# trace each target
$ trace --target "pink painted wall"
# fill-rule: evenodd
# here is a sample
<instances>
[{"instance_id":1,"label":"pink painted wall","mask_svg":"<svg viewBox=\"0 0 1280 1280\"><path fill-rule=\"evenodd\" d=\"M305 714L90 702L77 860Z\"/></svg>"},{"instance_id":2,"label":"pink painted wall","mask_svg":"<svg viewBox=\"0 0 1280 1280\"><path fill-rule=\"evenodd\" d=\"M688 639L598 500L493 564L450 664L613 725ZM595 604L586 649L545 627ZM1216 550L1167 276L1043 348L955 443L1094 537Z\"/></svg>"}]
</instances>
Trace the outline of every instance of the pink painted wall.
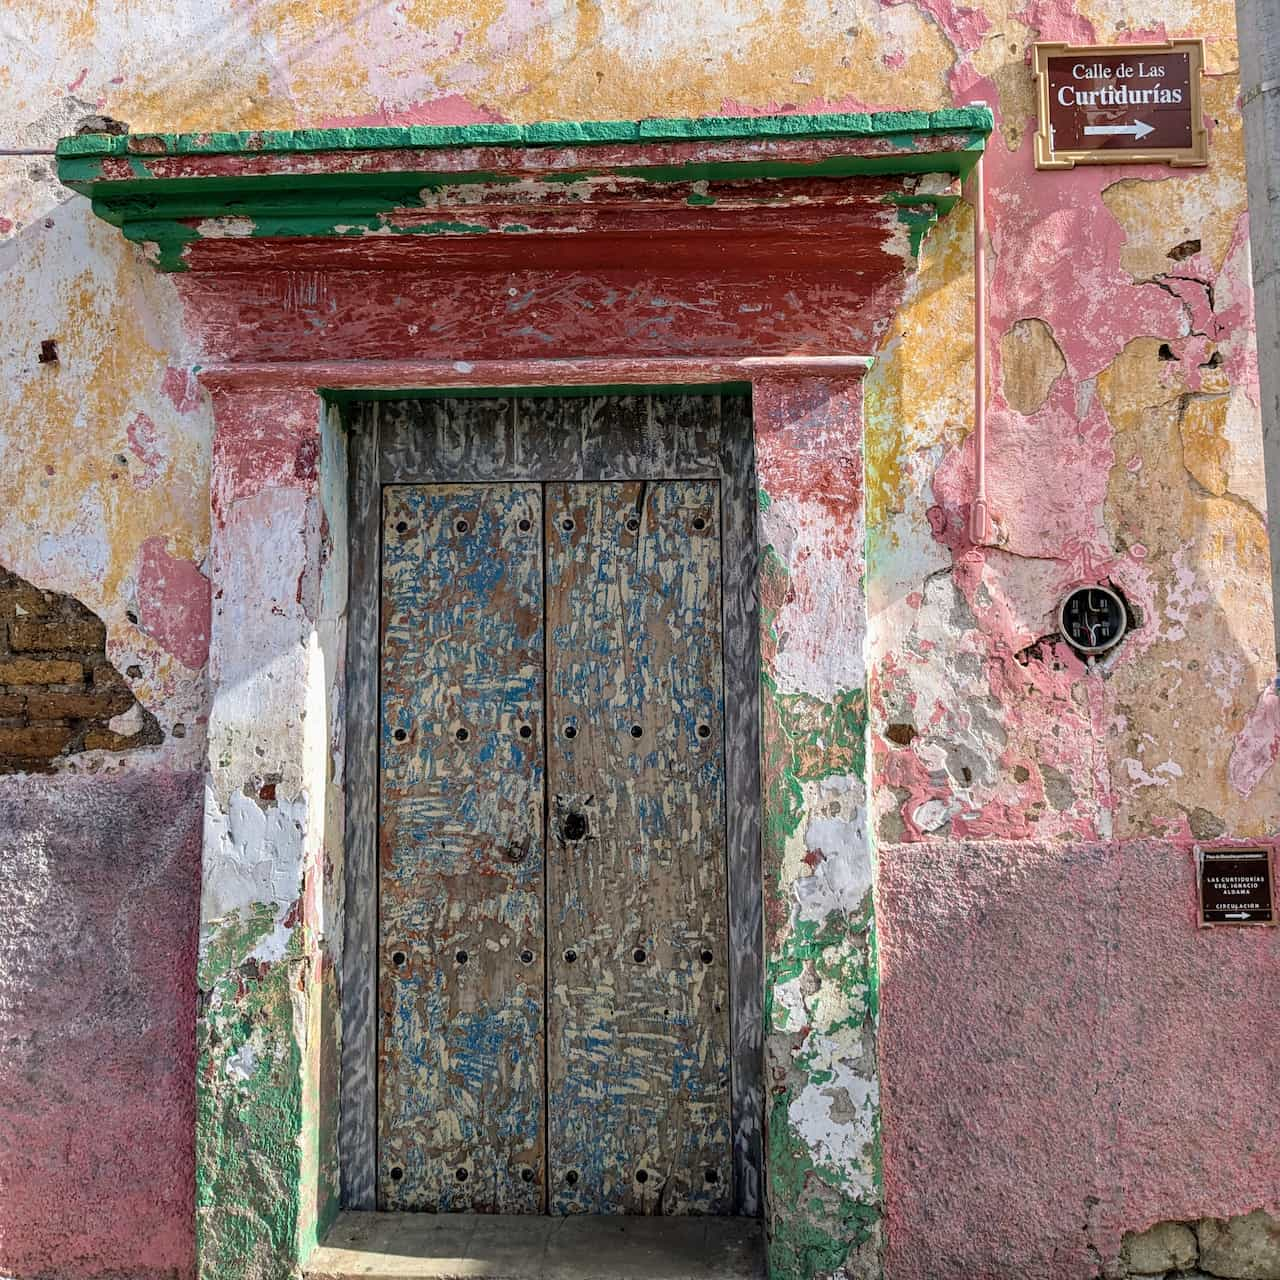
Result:
<instances>
[{"instance_id":1,"label":"pink painted wall","mask_svg":"<svg viewBox=\"0 0 1280 1280\"><path fill-rule=\"evenodd\" d=\"M0 1074L5 1119L0 1124L0 1271L28 1278L112 1274L139 1280L179 1280L194 1273L194 1018L202 779L197 775L151 774L125 780L0 778L0 896L5 916L0 935L0 1008L5 1019Z\"/></svg>"},{"instance_id":2,"label":"pink painted wall","mask_svg":"<svg viewBox=\"0 0 1280 1280\"><path fill-rule=\"evenodd\" d=\"M1092 1276L1119 1253L1121 1234L1165 1220L1241 1213L1280 1202L1280 1061L1274 1052L1274 1010L1280 1006L1280 934L1271 929L1198 931L1194 926L1195 887L1190 852L1156 840L1111 843L971 842L901 844L882 849L877 897L882 941L882 1054L889 1275L896 1280L1040 1280Z\"/></svg>"}]
</instances>

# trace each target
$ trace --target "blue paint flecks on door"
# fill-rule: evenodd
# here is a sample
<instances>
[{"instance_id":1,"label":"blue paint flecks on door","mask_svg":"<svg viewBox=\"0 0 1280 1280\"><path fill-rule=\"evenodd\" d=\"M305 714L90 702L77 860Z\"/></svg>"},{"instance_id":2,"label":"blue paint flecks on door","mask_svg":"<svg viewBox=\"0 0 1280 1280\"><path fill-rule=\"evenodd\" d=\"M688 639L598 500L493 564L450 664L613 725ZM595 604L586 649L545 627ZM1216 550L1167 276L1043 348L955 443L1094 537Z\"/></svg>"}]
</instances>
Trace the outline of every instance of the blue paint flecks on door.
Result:
<instances>
[{"instance_id":1,"label":"blue paint flecks on door","mask_svg":"<svg viewBox=\"0 0 1280 1280\"><path fill-rule=\"evenodd\" d=\"M526 1213L728 1213L732 1208L719 485L712 480L611 483L394 486L384 496L382 592L379 1203L387 1208Z\"/></svg>"},{"instance_id":2,"label":"blue paint flecks on door","mask_svg":"<svg viewBox=\"0 0 1280 1280\"><path fill-rule=\"evenodd\" d=\"M385 490L383 530L379 984L382 1025L379 1078L378 1191L382 1207L536 1213L543 1207L544 1013L543 948L543 621L540 487L534 485L398 486Z\"/></svg>"}]
</instances>

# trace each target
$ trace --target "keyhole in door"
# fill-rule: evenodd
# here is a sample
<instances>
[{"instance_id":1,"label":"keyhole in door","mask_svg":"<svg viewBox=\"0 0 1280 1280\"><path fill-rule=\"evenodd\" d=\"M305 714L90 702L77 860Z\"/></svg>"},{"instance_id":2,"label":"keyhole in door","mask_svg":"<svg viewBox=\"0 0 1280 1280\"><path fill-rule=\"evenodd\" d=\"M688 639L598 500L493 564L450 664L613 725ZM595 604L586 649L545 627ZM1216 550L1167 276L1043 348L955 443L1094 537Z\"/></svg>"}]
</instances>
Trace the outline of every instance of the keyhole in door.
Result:
<instances>
[{"instance_id":1,"label":"keyhole in door","mask_svg":"<svg viewBox=\"0 0 1280 1280\"><path fill-rule=\"evenodd\" d=\"M567 841L578 841L584 838L587 833L588 825L584 815L577 812L571 812L565 818L562 825L563 838Z\"/></svg>"}]
</instances>

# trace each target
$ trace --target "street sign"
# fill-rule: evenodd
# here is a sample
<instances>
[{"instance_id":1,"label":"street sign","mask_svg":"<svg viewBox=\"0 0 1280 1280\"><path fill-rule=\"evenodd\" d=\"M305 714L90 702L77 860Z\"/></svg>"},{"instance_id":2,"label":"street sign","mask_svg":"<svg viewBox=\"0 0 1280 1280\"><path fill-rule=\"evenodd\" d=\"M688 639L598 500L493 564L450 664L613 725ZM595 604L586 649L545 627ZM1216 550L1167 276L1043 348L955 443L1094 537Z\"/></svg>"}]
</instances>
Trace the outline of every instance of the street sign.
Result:
<instances>
[{"instance_id":1,"label":"street sign","mask_svg":"<svg viewBox=\"0 0 1280 1280\"><path fill-rule=\"evenodd\" d=\"M1270 849L1264 846L1198 849L1201 926L1219 925L1274 924L1272 860Z\"/></svg>"},{"instance_id":2,"label":"street sign","mask_svg":"<svg viewBox=\"0 0 1280 1280\"><path fill-rule=\"evenodd\" d=\"M1159 43L1112 46L1075 46L1040 41L1034 45L1040 124L1035 140L1035 166L1040 169L1070 168L1083 163L1161 163L1177 166L1207 165L1207 136L1203 126L1201 99L1203 40L1191 39Z\"/></svg>"}]
</instances>

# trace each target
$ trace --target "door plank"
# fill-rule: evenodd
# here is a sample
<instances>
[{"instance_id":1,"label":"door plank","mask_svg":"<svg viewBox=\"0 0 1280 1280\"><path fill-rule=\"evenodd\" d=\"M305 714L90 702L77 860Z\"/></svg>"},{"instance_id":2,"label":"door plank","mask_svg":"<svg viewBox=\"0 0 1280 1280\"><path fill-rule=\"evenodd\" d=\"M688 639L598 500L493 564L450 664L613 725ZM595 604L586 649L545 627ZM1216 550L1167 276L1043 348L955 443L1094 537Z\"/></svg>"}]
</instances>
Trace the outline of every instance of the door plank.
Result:
<instances>
[{"instance_id":1,"label":"door plank","mask_svg":"<svg viewBox=\"0 0 1280 1280\"><path fill-rule=\"evenodd\" d=\"M762 994L764 990L759 726L760 654L757 593L759 580L756 529L758 502L749 402L742 398L725 397L721 402L722 479L721 492L725 677L726 823L729 914L735 1212L748 1216L760 1215L763 1205L763 1021Z\"/></svg>"},{"instance_id":2,"label":"door plank","mask_svg":"<svg viewBox=\"0 0 1280 1280\"><path fill-rule=\"evenodd\" d=\"M543 703L543 621L540 487L506 484L462 486L395 486L384 489L381 702L379 970L380 1020L378 1198L382 1208L530 1213L544 1206Z\"/></svg>"},{"instance_id":3,"label":"door plank","mask_svg":"<svg viewBox=\"0 0 1280 1280\"><path fill-rule=\"evenodd\" d=\"M707 480L549 486L546 501L548 684L548 1116L549 1202L551 1211L640 1214L727 1213L732 1211L727 927L718 484Z\"/></svg>"}]
</instances>

